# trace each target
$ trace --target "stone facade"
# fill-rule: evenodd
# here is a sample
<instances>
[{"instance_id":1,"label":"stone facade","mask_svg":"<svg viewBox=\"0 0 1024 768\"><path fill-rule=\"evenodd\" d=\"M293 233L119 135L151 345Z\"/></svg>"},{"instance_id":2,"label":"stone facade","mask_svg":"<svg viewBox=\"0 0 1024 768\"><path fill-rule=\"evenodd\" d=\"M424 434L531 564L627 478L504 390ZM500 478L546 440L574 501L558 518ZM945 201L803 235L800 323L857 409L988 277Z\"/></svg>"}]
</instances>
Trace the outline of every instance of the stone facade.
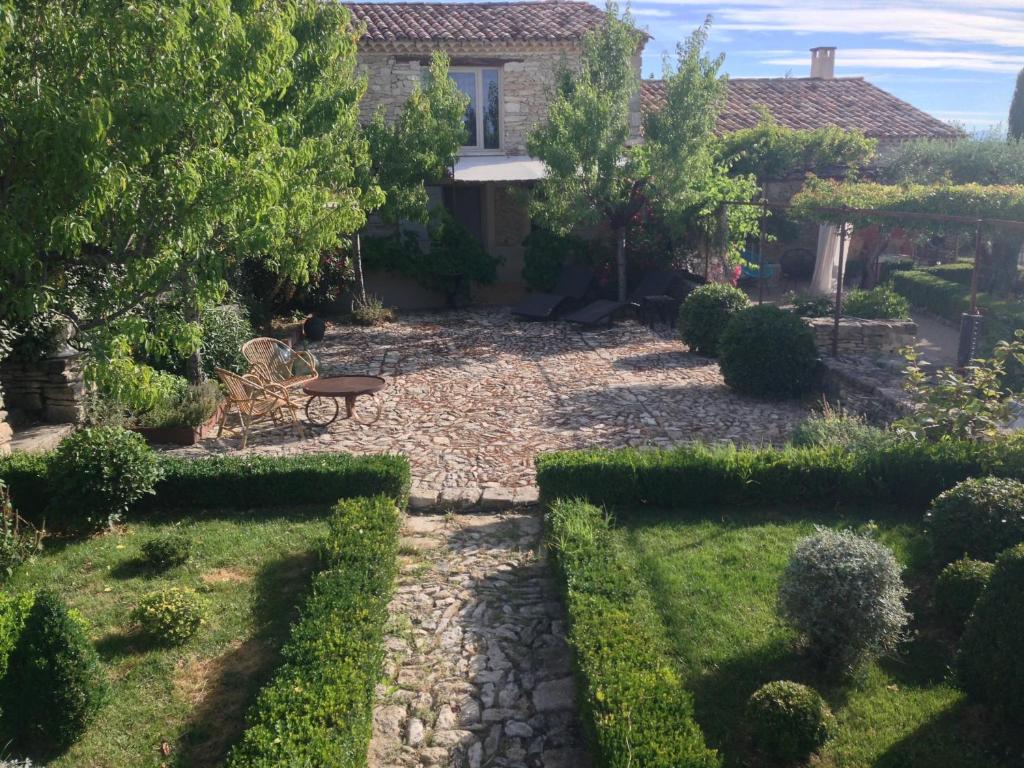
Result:
<instances>
[{"instance_id":1,"label":"stone facade","mask_svg":"<svg viewBox=\"0 0 1024 768\"><path fill-rule=\"evenodd\" d=\"M78 423L83 419L85 386L83 379L81 355L57 355L33 362L26 362L9 359L0 364L0 378L6 391L6 403L8 408L31 420L39 420L49 423Z\"/></svg>"},{"instance_id":2,"label":"stone facade","mask_svg":"<svg viewBox=\"0 0 1024 768\"><path fill-rule=\"evenodd\" d=\"M839 352L840 356L873 357L896 354L900 350L914 343L918 327L913 321L891 320L869 320L843 317L839 327ZM822 355L830 355L832 351L832 344L834 321L830 318L805 318L814 333L815 342Z\"/></svg>"}]
</instances>

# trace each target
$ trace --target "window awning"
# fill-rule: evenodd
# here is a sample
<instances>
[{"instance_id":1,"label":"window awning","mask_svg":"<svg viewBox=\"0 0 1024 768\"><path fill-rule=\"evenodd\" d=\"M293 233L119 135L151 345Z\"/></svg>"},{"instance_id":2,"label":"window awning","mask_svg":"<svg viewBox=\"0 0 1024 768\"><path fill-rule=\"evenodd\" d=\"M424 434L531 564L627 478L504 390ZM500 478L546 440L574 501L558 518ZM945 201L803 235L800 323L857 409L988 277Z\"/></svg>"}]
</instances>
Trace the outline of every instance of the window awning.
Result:
<instances>
[{"instance_id":1,"label":"window awning","mask_svg":"<svg viewBox=\"0 0 1024 768\"><path fill-rule=\"evenodd\" d=\"M473 183L494 182L535 181L545 177L545 167L543 162L528 156L499 156L482 155L459 157L455 166L453 178L454 182L469 182Z\"/></svg>"}]
</instances>

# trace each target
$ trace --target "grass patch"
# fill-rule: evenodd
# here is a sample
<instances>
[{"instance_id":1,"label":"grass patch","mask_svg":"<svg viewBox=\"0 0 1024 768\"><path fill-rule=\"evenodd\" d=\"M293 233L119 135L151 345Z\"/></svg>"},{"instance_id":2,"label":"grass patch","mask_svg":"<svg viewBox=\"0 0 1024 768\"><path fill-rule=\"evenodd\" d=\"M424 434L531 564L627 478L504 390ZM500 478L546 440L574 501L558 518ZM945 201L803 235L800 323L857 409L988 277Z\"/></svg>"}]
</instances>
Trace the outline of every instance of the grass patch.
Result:
<instances>
[{"instance_id":1,"label":"grass patch","mask_svg":"<svg viewBox=\"0 0 1024 768\"><path fill-rule=\"evenodd\" d=\"M51 585L87 618L112 687L112 699L80 741L66 755L48 764L53 768L187 767L202 768L220 765L243 731L245 714L260 687L280 661L279 652L317 562L316 547L328 531L326 509L238 515L228 519L176 518L175 522L142 522L80 542L50 542L42 557L18 570L9 588L17 591ZM207 621L186 645L174 648L153 648L131 633L129 613L147 592L170 586L191 587L202 593L208 605ZM194 554L188 564L162 572L151 571L142 561L141 544L153 536L172 530L181 532L195 539Z\"/></svg>"},{"instance_id":2,"label":"grass patch","mask_svg":"<svg viewBox=\"0 0 1024 768\"><path fill-rule=\"evenodd\" d=\"M744 710L749 695L766 681L785 678L812 685L826 697L838 718L838 734L825 748L816 766L854 768L940 765L946 768L979 768L1014 764L996 744L1004 737L946 681L952 651L947 639L931 626L927 584L933 581L916 520L903 522L891 511L878 524L878 537L892 548L906 568L905 579L914 591L910 607L915 613L915 637L899 658L873 665L855 682L840 687L823 678L794 648L794 634L777 619L775 608L778 582L796 541L814 529L807 512L746 509L734 519L721 515L682 519L654 512L623 515L623 526L613 531L647 581L687 688L694 693L695 715L711 747L721 750L726 767L761 765L744 726ZM818 524L855 528L869 523L868 515L850 512L815 514Z\"/></svg>"}]
</instances>

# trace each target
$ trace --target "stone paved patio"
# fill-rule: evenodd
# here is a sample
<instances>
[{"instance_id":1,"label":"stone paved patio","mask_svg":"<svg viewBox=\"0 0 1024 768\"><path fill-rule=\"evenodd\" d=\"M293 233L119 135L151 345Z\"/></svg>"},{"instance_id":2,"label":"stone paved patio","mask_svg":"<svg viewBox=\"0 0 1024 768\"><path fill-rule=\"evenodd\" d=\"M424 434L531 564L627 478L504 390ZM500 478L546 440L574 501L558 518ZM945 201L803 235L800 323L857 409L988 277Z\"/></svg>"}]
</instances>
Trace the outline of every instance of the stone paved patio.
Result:
<instances>
[{"instance_id":1,"label":"stone paved patio","mask_svg":"<svg viewBox=\"0 0 1024 768\"><path fill-rule=\"evenodd\" d=\"M542 523L535 509L529 514L418 515L406 517L402 540L401 571L390 610L385 681L378 688L369 760L371 768L454 766L460 768L585 768L589 765L577 718L569 648L565 638L564 612L541 542Z\"/></svg>"},{"instance_id":2,"label":"stone paved patio","mask_svg":"<svg viewBox=\"0 0 1024 768\"><path fill-rule=\"evenodd\" d=\"M674 335L654 333L638 323L621 322L608 329L583 331L566 323L528 323L515 320L503 309L405 316L398 322L378 329L334 325L316 350L323 374L368 373L385 376L389 387L382 393L383 417L370 427L342 420L325 429L310 429L311 437L301 440L288 430L265 429L250 437L249 452L276 454L331 450L359 453L398 452L408 455L413 469L413 507L429 506L438 501L454 506L482 501L485 506L500 507L535 498L533 459L538 452L582 447L665 446L696 440L757 444L782 442L805 412L799 404L761 402L733 394L723 383L715 362L690 354ZM231 437L178 450L190 454L237 451L238 439Z\"/></svg>"}]
</instances>

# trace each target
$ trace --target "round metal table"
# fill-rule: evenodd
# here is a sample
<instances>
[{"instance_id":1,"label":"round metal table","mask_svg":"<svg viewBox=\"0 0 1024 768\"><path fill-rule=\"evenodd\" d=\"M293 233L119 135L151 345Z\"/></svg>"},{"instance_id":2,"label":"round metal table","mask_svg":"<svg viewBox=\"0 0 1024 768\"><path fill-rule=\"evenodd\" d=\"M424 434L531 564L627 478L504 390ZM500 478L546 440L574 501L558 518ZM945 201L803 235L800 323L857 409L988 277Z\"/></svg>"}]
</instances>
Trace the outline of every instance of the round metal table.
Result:
<instances>
[{"instance_id":1,"label":"round metal table","mask_svg":"<svg viewBox=\"0 0 1024 768\"><path fill-rule=\"evenodd\" d=\"M378 400L365 412L357 411L357 399L362 396L373 398L375 394L385 388L386 382L381 376L343 375L341 376L321 377L303 384L302 391L310 397L305 406L306 419L311 425L325 427L333 423L338 417L340 412L339 399L344 399L346 418L350 418L361 424L372 424L379 419L383 406Z\"/></svg>"}]
</instances>

